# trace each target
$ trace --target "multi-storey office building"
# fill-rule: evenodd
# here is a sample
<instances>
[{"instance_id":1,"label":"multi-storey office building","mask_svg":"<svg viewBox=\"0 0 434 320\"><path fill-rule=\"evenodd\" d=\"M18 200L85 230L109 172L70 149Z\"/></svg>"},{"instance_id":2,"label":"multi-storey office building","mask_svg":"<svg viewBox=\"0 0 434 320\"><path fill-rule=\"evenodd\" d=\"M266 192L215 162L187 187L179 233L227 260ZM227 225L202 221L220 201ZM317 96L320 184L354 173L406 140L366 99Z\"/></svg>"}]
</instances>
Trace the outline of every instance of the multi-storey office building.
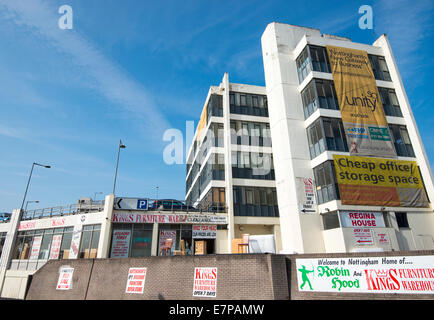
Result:
<instances>
[{"instance_id":1,"label":"multi-storey office building","mask_svg":"<svg viewBox=\"0 0 434 320\"><path fill-rule=\"evenodd\" d=\"M274 234L277 252L339 252L434 249L434 217L431 203L434 193L432 173L387 37L383 35L372 45L356 43L347 38L321 34L319 30L276 23L268 25L262 37L262 43L266 88L229 83L227 73L219 87L211 87L202 114L188 157L186 185L186 200L191 203L217 202L217 206L226 206L228 211L228 230L221 230L220 238L229 241L215 252L230 252L230 241L243 233L256 234ZM270 170L255 170L255 164L263 165L269 163Z\"/></svg>"},{"instance_id":2,"label":"multi-storey office building","mask_svg":"<svg viewBox=\"0 0 434 320\"><path fill-rule=\"evenodd\" d=\"M216 212L221 208L227 209L228 219L227 228L219 230L217 237L217 244L216 253L232 253L231 245L234 238L240 238L243 233L258 235L274 235L276 249L280 250L279 211L274 174L273 155L268 116L268 105L265 87L230 83L228 74L225 74L221 84L210 88L192 144L188 153L186 183L186 203L213 208Z\"/></svg>"},{"instance_id":3,"label":"multi-storey office building","mask_svg":"<svg viewBox=\"0 0 434 320\"><path fill-rule=\"evenodd\" d=\"M319 30L271 22L267 27L261 39L262 44L270 126L273 145L279 145L273 152L277 194L279 201L280 224L283 250L291 252L342 252L365 251L418 250L434 248L434 216L431 202L434 196L432 172L388 39L384 34L371 45L356 43L346 38L323 34ZM315 204L312 210L301 210L305 195L299 179L312 179L315 183Z\"/></svg>"}]
</instances>

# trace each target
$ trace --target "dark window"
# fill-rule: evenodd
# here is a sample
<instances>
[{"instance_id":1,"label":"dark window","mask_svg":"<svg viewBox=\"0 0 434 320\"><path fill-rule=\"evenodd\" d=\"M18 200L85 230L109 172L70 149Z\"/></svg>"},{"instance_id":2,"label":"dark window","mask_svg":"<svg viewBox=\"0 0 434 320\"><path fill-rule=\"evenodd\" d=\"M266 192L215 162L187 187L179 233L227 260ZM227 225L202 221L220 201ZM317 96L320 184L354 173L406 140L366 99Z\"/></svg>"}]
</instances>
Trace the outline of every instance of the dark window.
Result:
<instances>
[{"instance_id":1,"label":"dark window","mask_svg":"<svg viewBox=\"0 0 434 320\"><path fill-rule=\"evenodd\" d=\"M278 217L279 215L277 197L275 188L246 187L240 186L233 186L233 194L234 216L251 216L274 217Z\"/></svg>"},{"instance_id":2,"label":"dark window","mask_svg":"<svg viewBox=\"0 0 434 320\"><path fill-rule=\"evenodd\" d=\"M368 55L370 61L371 67L373 71L375 79L380 80L387 81L391 81L390 74L384 57L375 55Z\"/></svg>"},{"instance_id":3,"label":"dark window","mask_svg":"<svg viewBox=\"0 0 434 320\"><path fill-rule=\"evenodd\" d=\"M407 217L407 213L405 212L395 212L395 214L397 222L399 228L409 228L409 225Z\"/></svg>"},{"instance_id":4,"label":"dark window","mask_svg":"<svg viewBox=\"0 0 434 320\"><path fill-rule=\"evenodd\" d=\"M338 214L335 210L334 212L329 212L322 215L323 224L324 230L326 230L338 228L340 227L340 224Z\"/></svg>"},{"instance_id":5,"label":"dark window","mask_svg":"<svg viewBox=\"0 0 434 320\"><path fill-rule=\"evenodd\" d=\"M230 92L230 112L234 114L240 114L251 115L255 116L268 117L267 99L265 95L259 95L244 93L234 92Z\"/></svg>"},{"instance_id":6,"label":"dark window","mask_svg":"<svg viewBox=\"0 0 434 320\"><path fill-rule=\"evenodd\" d=\"M385 113L388 116L402 117L403 116L401 111L400 108L396 94L394 89L383 88L379 87L378 89L380 94L381 99Z\"/></svg>"},{"instance_id":7,"label":"dark window","mask_svg":"<svg viewBox=\"0 0 434 320\"><path fill-rule=\"evenodd\" d=\"M339 106L334 86L333 81L325 80L313 79L306 87L301 93L302 97L304 112L305 119L307 118L315 111L319 108L337 110L339 110Z\"/></svg>"},{"instance_id":8,"label":"dark window","mask_svg":"<svg viewBox=\"0 0 434 320\"><path fill-rule=\"evenodd\" d=\"M400 156L411 157L415 157L414 151L407 131L406 127L401 125L391 125L393 124L389 125L389 131L390 131L397 155Z\"/></svg>"}]
</instances>

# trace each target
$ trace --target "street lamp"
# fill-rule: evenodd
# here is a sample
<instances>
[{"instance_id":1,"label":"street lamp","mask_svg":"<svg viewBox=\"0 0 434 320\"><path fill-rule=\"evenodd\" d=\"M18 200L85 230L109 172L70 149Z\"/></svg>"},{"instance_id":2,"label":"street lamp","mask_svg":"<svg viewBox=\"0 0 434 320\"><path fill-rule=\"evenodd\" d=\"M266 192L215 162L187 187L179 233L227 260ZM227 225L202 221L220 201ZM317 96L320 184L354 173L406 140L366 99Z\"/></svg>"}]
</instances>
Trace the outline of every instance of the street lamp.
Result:
<instances>
[{"instance_id":1,"label":"street lamp","mask_svg":"<svg viewBox=\"0 0 434 320\"><path fill-rule=\"evenodd\" d=\"M26 205L24 211L27 211L27 207L29 203L39 203L39 200L34 200L36 201L26 201Z\"/></svg>"},{"instance_id":2,"label":"street lamp","mask_svg":"<svg viewBox=\"0 0 434 320\"><path fill-rule=\"evenodd\" d=\"M33 169L35 165L40 166L46 168L50 168L52 167L48 165L44 165L37 163L33 162L29 177L26 188L24 196L20 210L20 215L19 219L21 219L21 216L23 208L27 193L30 182L32 175Z\"/></svg>"},{"instance_id":3,"label":"street lamp","mask_svg":"<svg viewBox=\"0 0 434 320\"><path fill-rule=\"evenodd\" d=\"M95 191L93 200L96 201L96 195L99 194L103 194L103 192L96 192Z\"/></svg>"},{"instance_id":4,"label":"street lamp","mask_svg":"<svg viewBox=\"0 0 434 320\"><path fill-rule=\"evenodd\" d=\"M126 147L123 143L122 145L122 141L120 139L119 144L117 156L117 159L115 173L113 188L113 195L115 195L115 188L116 184L117 174L119 159L120 149L124 149Z\"/></svg>"}]
</instances>

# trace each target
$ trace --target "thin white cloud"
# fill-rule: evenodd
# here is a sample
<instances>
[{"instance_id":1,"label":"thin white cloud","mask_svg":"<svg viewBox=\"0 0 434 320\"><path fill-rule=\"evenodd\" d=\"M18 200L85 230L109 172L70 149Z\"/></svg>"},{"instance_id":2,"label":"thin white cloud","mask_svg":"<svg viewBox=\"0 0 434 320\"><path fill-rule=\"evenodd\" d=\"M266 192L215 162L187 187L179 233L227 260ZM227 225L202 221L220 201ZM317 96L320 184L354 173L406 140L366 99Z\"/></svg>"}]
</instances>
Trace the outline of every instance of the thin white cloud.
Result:
<instances>
[{"instance_id":1,"label":"thin white cloud","mask_svg":"<svg viewBox=\"0 0 434 320\"><path fill-rule=\"evenodd\" d=\"M0 15L11 21L18 27L31 32L59 51L64 57L63 62L81 69L86 78L91 78L94 82L90 85L90 89L95 90L109 101L121 106L125 112L132 113L132 118L138 120L142 127L145 127L146 137L159 141L161 140L163 130L170 127L169 122L154 103L152 97L142 85L133 79L116 63L105 56L92 42L75 30L63 30L58 27L58 21L61 16L57 13L58 7L54 4L50 4L42 0L23 1L9 0L0 0Z\"/></svg>"}]
</instances>

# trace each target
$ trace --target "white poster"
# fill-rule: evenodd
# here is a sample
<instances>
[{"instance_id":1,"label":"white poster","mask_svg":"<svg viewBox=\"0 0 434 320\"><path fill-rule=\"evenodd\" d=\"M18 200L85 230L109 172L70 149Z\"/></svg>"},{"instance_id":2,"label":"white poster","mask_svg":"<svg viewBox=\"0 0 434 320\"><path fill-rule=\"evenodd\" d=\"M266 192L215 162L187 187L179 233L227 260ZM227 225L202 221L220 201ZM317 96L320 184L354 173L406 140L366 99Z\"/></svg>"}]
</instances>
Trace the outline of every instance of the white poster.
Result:
<instances>
[{"instance_id":1,"label":"white poster","mask_svg":"<svg viewBox=\"0 0 434 320\"><path fill-rule=\"evenodd\" d=\"M75 226L72 237L69 255L69 259L77 259L79 255L79 248L81 237L82 229L82 225L80 224Z\"/></svg>"},{"instance_id":2,"label":"white poster","mask_svg":"<svg viewBox=\"0 0 434 320\"><path fill-rule=\"evenodd\" d=\"M112 244L110 256L112 258L128 258L129 254L130 243L131 231L129 230L115 230L113 231L112 240Z\"/></svg>"},{"instance_id":3,"label":"white poster","mask_svg":"<svg viewBox=\"0 0 434 320\"><path fill-rule=\"evenodd\" d=\"M70 290L72 287L72 280L74 269L75 268L67 267L63 267L60 269L58 281L57 283L56 290Z\"/></svg>"},{"instance_id":4,"label":"white poster","mask_svg":"<svg viewBox=\"0 0 434 320\"><path fill-rule=\"evenodd\" d=\"M374 245L374 240L372 234L372 230L369 228L354 228L352 229L354 238L354 242L356 246L370 245Z\"/></svg>"},{"instance_id":5,"label":"white poster","mask_svg":"<svg viewBox=\"0 0 434 320\"><path fill-rule=\"evenodd\" d=\"M209 297L216 298L217 280L217 268L208 268L196 267L194 271L194 279L193 296L200 297Z\"/></svg>"},{"instance_id":6,"label":"white poster","mask_svg":"<svg viewBox=\"0 0 434 320\"><path fill-rule=\"evenodd\" d=\"M32 246L29 259L31 260L35 260L38 259L41 244L42 240L42 235L40 236L34 236Z\"/></svg>"},{"instance_id":7,"label":"white poster","mask_svg":"<svg viewBox=\"0 0 434 320\"><path fill-rule=\"evenodd\" d=\"M343 293L347 292L360 293L434 294L434 256L400 256L392 257L365 257L343 258L326 258L296 259L296 263L298 286L298 290L304 292L328 292Z\"/></svg>"},{"instance_id":8,"label":"white poster","mask_svg":"<svg viewBox=\"0 0 434 320\"><path fill-rule=\"evenodd\" d=\"M49 259L58 259L60 251L62 239L62 235L54 235L52 239L51 248L50 252Z\"/></svg>"},{"instance_id":9,"label":"white poster","mask_svg":"<svg viewBox=\"0 0 434 320\"><path fill-rule=\"evenodd\" d=\"M129 268L129 270L126 289L126 293L128 293L143 294L144 290L146 275L147 268Z\"/></svg>"},{"instance_id":10,"label":"white poster","mask_svg":"<svg viewBox=\"0 0 434 320\"><path fill-rule=\"evenodd\" d=\"M195 239L216 239L217 227L216 225L193 225L192 228L192 238Z\"/></svg>"},{"instance_id":11,"label":"white poster","mask_svg":"<svg viewBox=\"0 0 434 320\"><path fill-rule=\"evenodd\" d=\"M159 233L159 255L167 255L168 253L169 252L165 252L167 239L172 239L171 254L172 256L175 249L176 241L176 230L160 230Z\"/></svg>"}]
</instances>

